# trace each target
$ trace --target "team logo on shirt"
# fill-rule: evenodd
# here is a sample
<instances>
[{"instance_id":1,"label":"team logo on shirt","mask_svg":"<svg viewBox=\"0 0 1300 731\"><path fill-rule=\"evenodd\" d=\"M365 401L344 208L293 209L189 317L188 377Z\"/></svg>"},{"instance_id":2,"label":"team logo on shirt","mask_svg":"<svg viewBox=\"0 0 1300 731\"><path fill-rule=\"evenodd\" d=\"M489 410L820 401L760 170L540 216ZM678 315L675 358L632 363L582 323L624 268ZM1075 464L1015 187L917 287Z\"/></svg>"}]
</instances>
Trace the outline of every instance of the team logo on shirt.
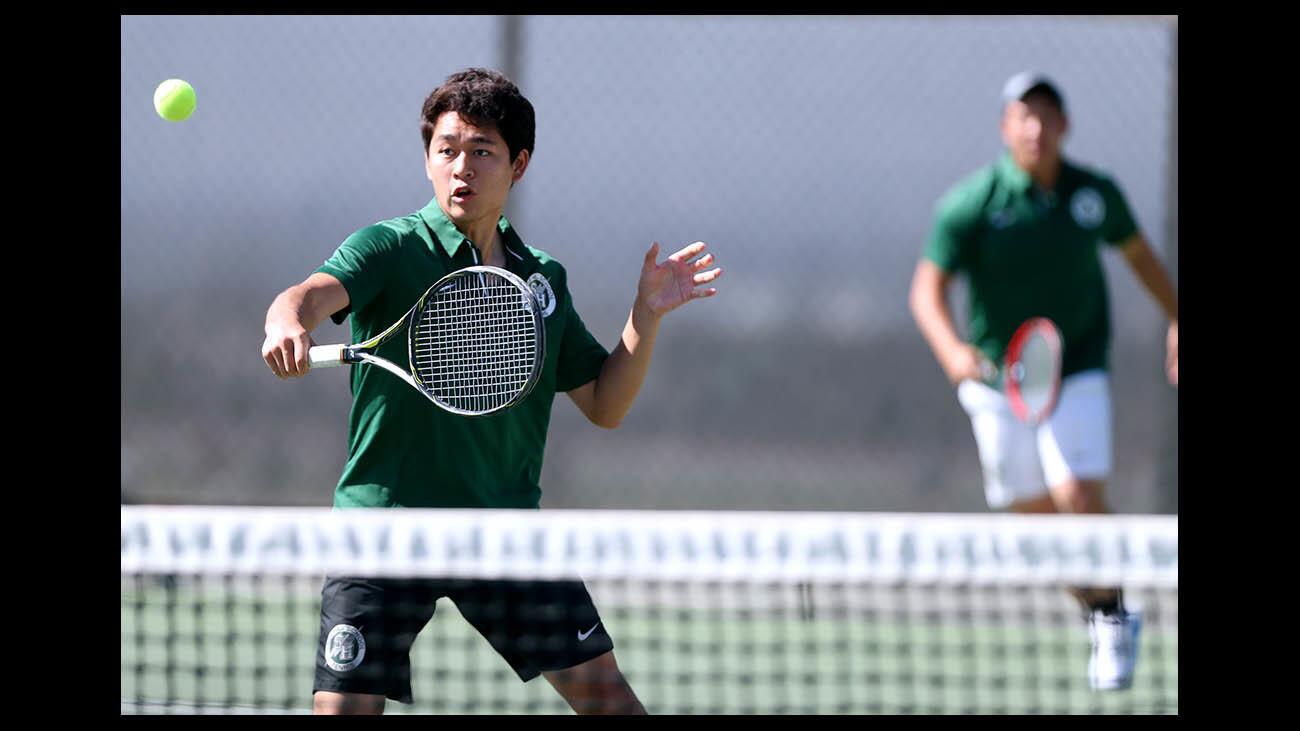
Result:
<instances>
[{"instance_id":1,"label":"team logo on shirt","mask_svg":"<svg viewBox=\"0 0 1300 731\"><path fill-rule=\"evenodd\" d=\"M1078 189L1071 198L1070 207L1071 214L1074 219L1081 227L1090 229L1100 226L1105 217L1105 204L1103 198L1095 189L1086 187Z\"/></svg>"},{"instance_id":2,"label":"team logo on shirt","mask_svg":"<svg viewBox=\"0 0 1300 731\"><path fill-rule=\"evenodd\" d=\"M1008 208L992 212L989 216L989 221L992 227L996 230L1002 230L1014 224L1016 220L1016 215L1013 209Z\"/></svg>"},{"instance_id":3,"label":"team logo on shirt","mask_svg":"<svg viewBox=\"0 0 1300 731\"><path fill-rule=\"evenodd\" d=\"M344 624L338 624L331 629L327 636L324 653L326 664L333 670L340 672L346 672L358 666L364 658L366 647L365 641L360 631L355 626Z\"/></svg>"},{"instance_id":4,"label":"team logo on shirt","mask_svg":"<svg viewBox=\"0 0 1300 731\"><path fill-rule=\"evenodd\" d=\"M549 317L553 312L556 305L556 298L548 280L539 272L533 274L528 278L527 283L532 290L542 310L543 317Z\"/></svg>"}]
</instances>

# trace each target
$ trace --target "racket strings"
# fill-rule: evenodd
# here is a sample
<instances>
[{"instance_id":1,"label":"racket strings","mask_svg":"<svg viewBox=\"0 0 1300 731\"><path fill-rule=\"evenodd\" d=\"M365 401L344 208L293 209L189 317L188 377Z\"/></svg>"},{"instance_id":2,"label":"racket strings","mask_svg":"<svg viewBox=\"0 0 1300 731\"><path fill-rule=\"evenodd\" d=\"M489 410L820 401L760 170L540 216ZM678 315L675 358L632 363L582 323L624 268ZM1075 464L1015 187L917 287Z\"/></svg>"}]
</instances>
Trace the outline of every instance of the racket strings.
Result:
<instances>
[{"instance_id":1,"label":"racket strings","mask_svg":"<svg viewBox=\"0 0 1300 731\"><path fill-rule=\"evenodd\" d=\"M424 305L412 342L413 364L420 381L436 399L454 408L474 413L491 411L508 403L527 386L536 366L538 333L530 299L513 284L495 275L481 273L477 276L458 279L434 293Z\"/></svg>"},{"instance_id":2,"label":"racket strings","mask_svg":"<svg viewBox=\"0 0 1300 731\"><path fill-rule=\"evenodd\" d=\"M1050 401L1053 395L1053 385L1058 372L1055 354L1051 344L1045 336L1035 333L1025 343L1018 359L1011 367L1011 376L1018 383L1023 401L1031 411L1037 412L1043 409Z\"/></svg>"}]
</instances>

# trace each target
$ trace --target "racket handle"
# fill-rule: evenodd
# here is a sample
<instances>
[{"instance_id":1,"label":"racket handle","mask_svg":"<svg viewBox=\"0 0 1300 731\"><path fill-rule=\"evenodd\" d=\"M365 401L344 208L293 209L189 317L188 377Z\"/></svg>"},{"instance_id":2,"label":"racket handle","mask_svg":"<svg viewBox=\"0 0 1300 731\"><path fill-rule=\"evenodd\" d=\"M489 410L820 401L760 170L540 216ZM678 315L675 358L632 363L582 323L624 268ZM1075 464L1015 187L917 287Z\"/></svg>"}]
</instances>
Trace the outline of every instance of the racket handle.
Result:
<instances>
[{"instance_id":1,"label":"racket handle","mask_svg":"<svg viewBox=\"0 0 1300 731\"><path fill-rule=\"evenodd\" d=\"M346 346L341 344L310 347L309 353L309 363L311 368L320 368L340 366L347 364L344 358Z\"/></svg>"},{"instance_id":2,"label":"racket handle","mask_svg":"<svg viewBox=\"0 0 1300 731\"><path fill-rule=\"evenodd\" d=\"M982 357L979 360L979 366L982 379L987 383L992 384L997 380L998 374L998 369L991 361L986 358Z\"/></svg>"}]
</instances>

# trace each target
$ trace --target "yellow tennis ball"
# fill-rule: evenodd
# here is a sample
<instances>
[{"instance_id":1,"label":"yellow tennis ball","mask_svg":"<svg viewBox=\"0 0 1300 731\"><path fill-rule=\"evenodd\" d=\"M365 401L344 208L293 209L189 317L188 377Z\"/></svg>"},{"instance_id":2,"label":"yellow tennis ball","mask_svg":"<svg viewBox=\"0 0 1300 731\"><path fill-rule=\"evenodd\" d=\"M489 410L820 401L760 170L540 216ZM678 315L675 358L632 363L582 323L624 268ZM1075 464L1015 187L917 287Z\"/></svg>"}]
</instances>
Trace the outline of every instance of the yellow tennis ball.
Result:
<instances>
[{"instance_id":1,"label":"yellow tennis ball","mask_svg":"<svg viewBox=\"0 0 1300 731\"><path fill-rule=\"evenodd\" d=\"M163 119L176 122L186 120L193 112L196 105L196 95L192 86L186 81L179 79L168 79L159 85L154 94L154 105L158 113Z\"/></svg>"}]
</instances>

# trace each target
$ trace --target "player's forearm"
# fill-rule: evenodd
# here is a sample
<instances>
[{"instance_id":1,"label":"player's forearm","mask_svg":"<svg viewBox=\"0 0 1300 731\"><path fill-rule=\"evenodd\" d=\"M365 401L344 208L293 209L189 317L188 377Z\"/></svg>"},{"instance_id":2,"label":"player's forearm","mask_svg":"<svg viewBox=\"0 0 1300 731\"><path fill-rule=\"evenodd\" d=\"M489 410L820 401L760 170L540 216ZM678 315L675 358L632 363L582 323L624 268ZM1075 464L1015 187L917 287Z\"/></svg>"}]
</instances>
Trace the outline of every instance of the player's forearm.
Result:
<instances>
[{"instance_id":1,"label":"player's forearm","mask_svg":"<svg viewBox=\"0 0 1300 731\"><path fill-rule=\"evenodd\" d=\"M910 300L911 311L920 331L932 350L937 360L943 365L948 353L963 344L954 324L942 289L936 291L927 288L913 290Z\"/></svg>"},{"instance_id":2,"label":"player's forearm","mask_svg":"<svg viewBox=\"0 0 1300 731\"><path fill-rule=\"evenodd\" d=\"M1177 298L1173 285L1164 268L1141 232L1134 234L1122 243L1121 250L1127 262L1142 285L1156 301L1171 322L1177 322Z\"/></svg>"},{"instance_id":3,"label":"player's forearm","mask_svg":"<svg viewBox=\"0 0 1300 731\"><path fill-rule=\"evenodd\" d=\"M1164 268L1149 250L1145 250L1142 254L1129 261L1139 280L1159 305L1166 316L1172 322L1178 320L1177 296L1173 285Z\"/></svg>"},{"instance_id":4,"label":"player's forearm","mask_svg":"<svg viewBox=\"0 0 1300 731\"><path fill-rule=\"evenodd\" d=\"M620 341L604 364L595 385L593 421L603 427L616 428L629 411L643 383L648 370L661 317L653 314L638 302L633 307L624 328Z\"/></svg>"},{"instance_id":5,"label":"player's forearm","mask_svg":"<svg viewBox=\"0 0 1300 731\"><path fill-rule=\"evenodd\" d=\"M269 331L274 326L285 327L300 327L309 332L320 322L311 322L312 319L306 307L308 294L300 284L282 291L272 303L267 313L266 320L266 326Z\"/></svg>"},{"instance_id":6,"label":"player's forearm","mask_svg":"<svg viewBox=\"0 0 1300 731\"><path fill-rule=\"evenodd\" d=\"M328 275L314 274L308 280L284 290L272 303L267 313L266 324L268 329L274 326L291 329L299 326L310 333L330 314L347 306L347 295L341 284Z\"/></svg>"}]
</instances>

